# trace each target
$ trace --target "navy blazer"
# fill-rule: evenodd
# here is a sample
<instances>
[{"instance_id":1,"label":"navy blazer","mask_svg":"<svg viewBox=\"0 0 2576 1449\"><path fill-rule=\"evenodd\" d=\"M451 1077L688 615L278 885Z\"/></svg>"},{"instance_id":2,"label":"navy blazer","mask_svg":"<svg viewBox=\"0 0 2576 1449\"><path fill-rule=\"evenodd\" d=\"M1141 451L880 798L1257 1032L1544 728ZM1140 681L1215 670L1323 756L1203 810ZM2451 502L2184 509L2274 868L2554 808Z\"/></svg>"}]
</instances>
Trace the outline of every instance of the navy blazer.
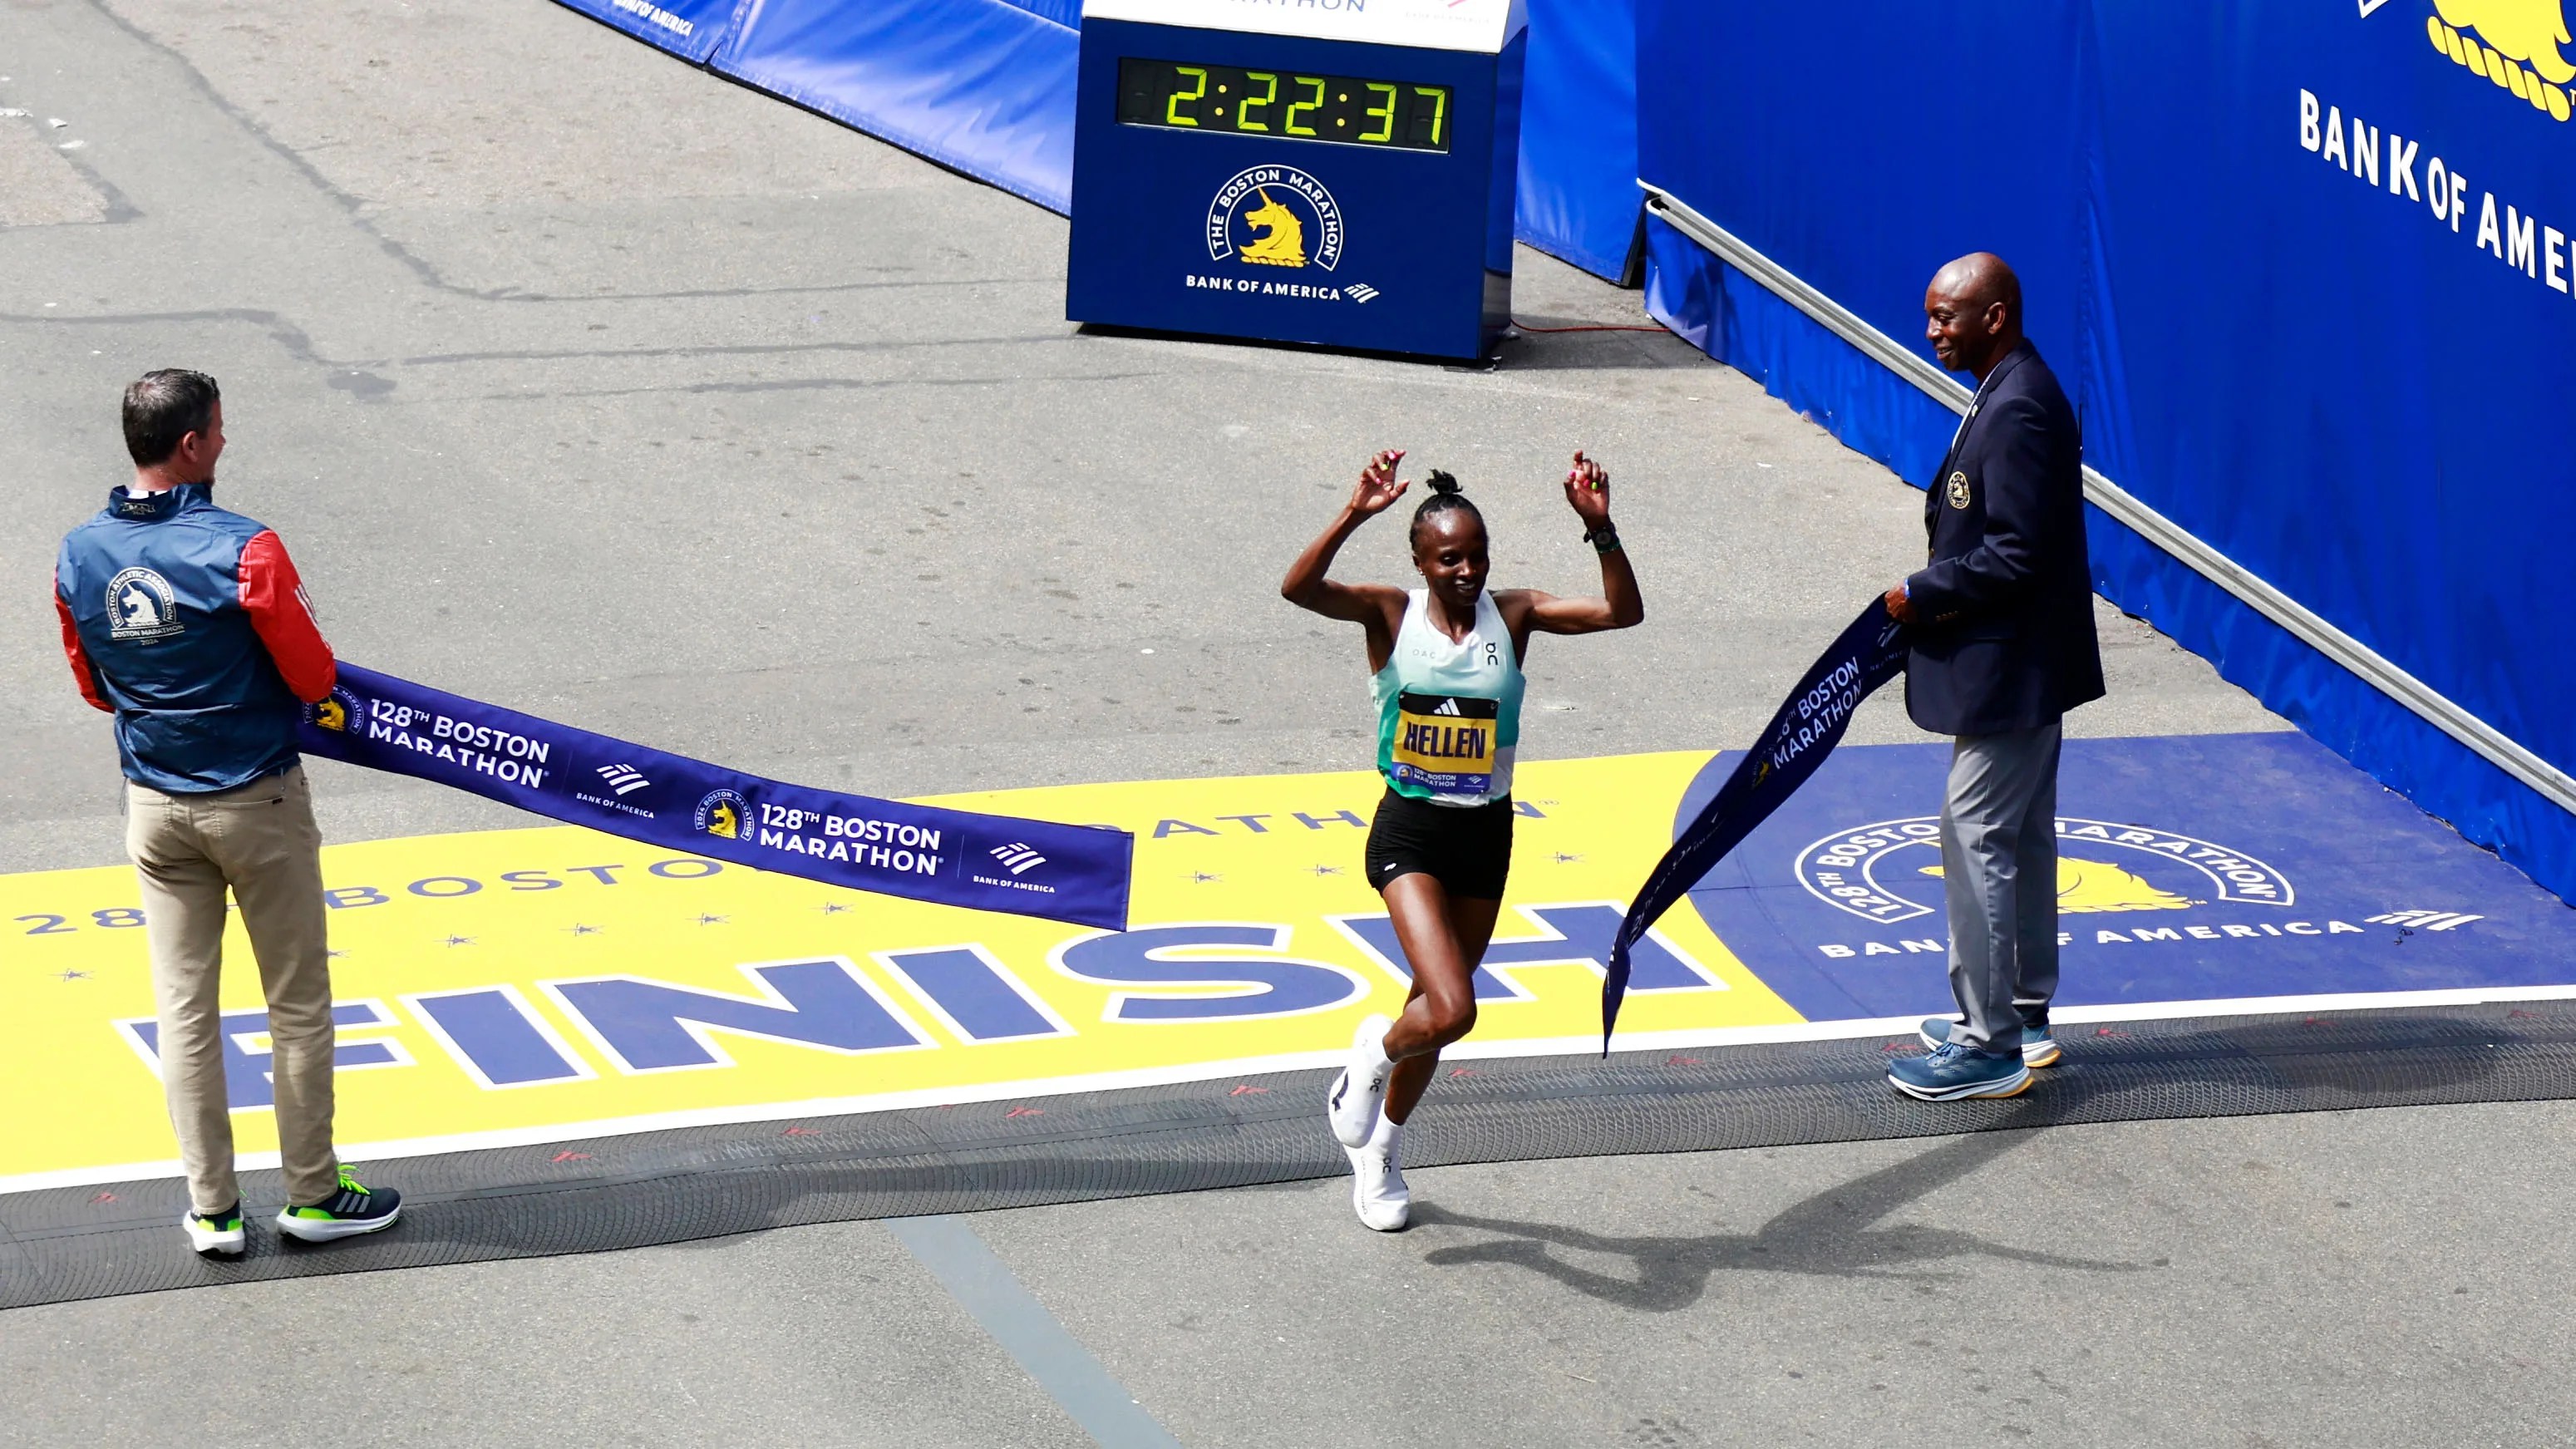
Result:
<instances>
[{"instance_id":1,"label":"navy blazer","mask_svg":"<svg viewBox=\"0 0 2576 1449\"><path fill-rule=\"evenodd\" d=\"M1911 718L1925 730L1958 736L2034 729L2105 693L2094 619L2084 516L2079 423L2056 378L2026 340L1996 364L1925 501L1930 564L1906 581L1918 622L1910 630L1906 698Z\"/></svg>"}]
</instances>

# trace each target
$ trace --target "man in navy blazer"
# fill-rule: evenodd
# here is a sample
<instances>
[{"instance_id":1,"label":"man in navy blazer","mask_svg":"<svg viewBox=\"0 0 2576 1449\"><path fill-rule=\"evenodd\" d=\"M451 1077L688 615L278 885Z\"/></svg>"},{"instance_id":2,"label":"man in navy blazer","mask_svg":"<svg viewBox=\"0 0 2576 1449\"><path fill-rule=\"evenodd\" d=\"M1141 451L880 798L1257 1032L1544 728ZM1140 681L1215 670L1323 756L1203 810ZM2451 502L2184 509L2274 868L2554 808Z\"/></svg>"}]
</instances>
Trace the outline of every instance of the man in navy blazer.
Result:
<instances>
[{"instance_id":1,"label":"man in navy blazer","mask_svg":"<svg viewBox=\"0 0 2576 1449\"><path fill-rule=\"evenodd\" d=\"M1959 1018L1927 1018L1920 1032L1931 1053L1891 1064L1890 1080L1900 1091L1927 1100L2012 1096L2027 1088L2031 1070L2059 1059L2047 1016L2058 978L2056 786L2064 713L2105 694L2094 621L2084 516L2079 423L2057 380L2023 333L2020 283L2001 258L1978 252L1942 267L1926 292L1927 336L1943 367L1972 374L1980 385L1925 500L1930 562L1887 594L1889 613L1910 628L1906 703L1918 726L1955 737L1939 840L1951 940L1949 967Z\"/></svg>"}]
</instances>

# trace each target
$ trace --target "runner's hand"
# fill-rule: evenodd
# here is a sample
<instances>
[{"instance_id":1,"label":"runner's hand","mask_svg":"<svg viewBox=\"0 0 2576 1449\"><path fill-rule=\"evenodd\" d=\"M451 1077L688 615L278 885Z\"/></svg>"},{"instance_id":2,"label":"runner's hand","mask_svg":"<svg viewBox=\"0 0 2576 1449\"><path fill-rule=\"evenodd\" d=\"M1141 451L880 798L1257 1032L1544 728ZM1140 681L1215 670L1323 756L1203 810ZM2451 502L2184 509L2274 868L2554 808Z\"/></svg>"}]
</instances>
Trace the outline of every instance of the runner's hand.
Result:
<instances>
[{"instance_id":1,"label":"runner's hand","mask_svg":"<svg viewBox=\"0 0 2576 1449\"><path fill-rule=\"evenodd\" d=\"M1392 506L1409 488L1411 482L1395 480L1395 469L1404 455L1404 450L1390 449L1377 453L1360 476L1349 504L1350 511L1364 518L1374 516Z\"/></svg>"},{"instance_id":2,"label":"runner's hand","mask_svg":"<svg viewBox=\"0 0 2576 1449\"><path fill-rule=\"evenodd\" d=\"M1573 455L1573 465L1563 481L1568 502L1590 529L1604 525L1609 519L1609 475L1603 467L1579 451Z\"/></svg>"}]
</instances>

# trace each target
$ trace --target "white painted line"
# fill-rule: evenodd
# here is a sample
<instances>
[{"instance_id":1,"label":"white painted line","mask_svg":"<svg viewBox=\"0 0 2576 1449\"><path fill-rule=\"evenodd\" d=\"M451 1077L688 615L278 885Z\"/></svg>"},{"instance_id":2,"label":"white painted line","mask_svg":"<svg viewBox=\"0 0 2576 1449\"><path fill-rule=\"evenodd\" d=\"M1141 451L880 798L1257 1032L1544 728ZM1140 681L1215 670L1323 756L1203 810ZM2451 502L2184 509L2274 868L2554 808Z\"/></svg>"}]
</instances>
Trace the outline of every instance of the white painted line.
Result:
<instances>
[{"instance_id":1,"label":"white painted line","mask_svg":"<svg viewBox=\"0 0 2576 1449\"><path fill-rule=\"evenodd\" d=\"M861 1114L1185 1084L1218 1079L1338 1067L1347 1052L1334 1049L1021 1081L711 1108L356 1144L343 1148L346 1161L369 1163L456 1152L557 1144L677 1129ZM2085 1024L2451 1006L2576 999L2576 984L2345 993L2066 1007L2052 1012L2055 1023ZM1668 1051L1791 1042L1913 1036L1922 1016L1905 1016L1619 1034L1612 1046L1618 1052ZM175 1177L182 1173L176 1158L0 1177L0 1194ZM1593 1055L1601 1050L1598 1036L1462 1042L1442 1054L1449 1061ZM238 1169L257 1170L279 1166L277 1152L240 1154Z\"/></svg>"}]
</instances>

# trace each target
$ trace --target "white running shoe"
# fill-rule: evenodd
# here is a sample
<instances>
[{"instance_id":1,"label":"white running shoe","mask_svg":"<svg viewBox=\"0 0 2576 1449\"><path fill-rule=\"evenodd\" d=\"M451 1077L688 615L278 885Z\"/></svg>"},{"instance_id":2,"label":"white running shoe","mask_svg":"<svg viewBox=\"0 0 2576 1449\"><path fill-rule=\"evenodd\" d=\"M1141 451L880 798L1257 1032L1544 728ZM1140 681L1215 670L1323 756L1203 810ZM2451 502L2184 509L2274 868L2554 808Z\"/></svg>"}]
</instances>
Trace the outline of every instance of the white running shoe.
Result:
<instances>
[{"instance_id":1,"label":"white running shoe","mask_svg":"<svg viewBox=\"0 0 2576 1449\"><path fill-rule=\"evenodd\" d=\"M1367 1144L1345 1150L1354 1171L1353 1205L1362 1224L1375 1231L1389 1233L1403 1230L1409 1223L1410 1195L1398 1160L1402 1127L1380 1116Z\"/></svg>"},{"instance_id":2,"label":"white running shoe","mask_svg":"<svg viewBox=\"0 0 2576 1449\"><path fill-rule=\"evenodd\" d=\"M245 1250L246 1238L241 1207L237 1202L232 1209L214 1214L201 1214L191 1211L184 1215L182 1225L191 1249L202 1255L226 1257L240 1256Z\"/></svg>"},{"instance_id":3,"label":"white running shoe","mask_svg":"<svg viewBox=\"0 0 2576 1449\"><path fill-rule=\"evenodd\" d=\"M1384 1050L1383 1039L1393 1024L1388 1017L1373 1014L1362 1021L1355 1032L1349 1063L1334 1082L1328 1095L1328 1121L1335 1138L1346 1148L1357 1148L1368 1142L1381 1110L1393 1064Z\"/></svg>"}]
</instances>

